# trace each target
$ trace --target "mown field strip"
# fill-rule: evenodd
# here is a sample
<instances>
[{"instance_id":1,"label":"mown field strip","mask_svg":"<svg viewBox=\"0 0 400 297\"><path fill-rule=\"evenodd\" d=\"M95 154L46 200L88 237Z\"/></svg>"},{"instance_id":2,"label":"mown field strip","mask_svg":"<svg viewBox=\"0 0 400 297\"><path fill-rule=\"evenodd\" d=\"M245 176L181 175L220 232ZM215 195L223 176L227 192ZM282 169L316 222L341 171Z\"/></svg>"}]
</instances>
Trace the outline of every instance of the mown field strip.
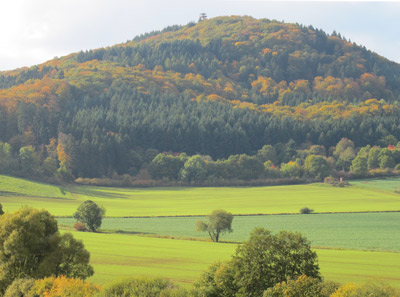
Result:
<instances>
[{"instance_id":1,"label":"mown field strip","mask_svg":"<svg viewBox=\"0 0 400 297\"><path fill-rule=\"evenodd\" d=\"M191 188L187 187L175 188L159 188L137 189L78 186L59 187L30 182L24 180L0 176L0 201L6 211L13 211L25 205L46 209L56 216L72 216L79 204L88 199L92 200L106 208L106 216L113 217L142 216L205 215L216 209L224 209L235 214L265 214L298 213L300 208L307 207L311 208L318 212L355 212L378 211L400 211L400 195L385 184L386 189L369 187L359 181L355 186L343 188L337 188L321 184L263 187L235 187ZM398 184L400 179L391 179L392 184ZM30 197L29 189L33 189Z\"/></svg>"},{"instance_id":2,"label":"mown field strip","mask_svg":"<svg viewBox=\"0 0 400 297\"><path fill-rule=\"evenodd\" d=\"M219 260L228 260L236 248L236 244L217 244L210 242L165 239L119 234L109 234L91 233L73 232L75 238L83 240L85 247L91 252L91 263L94 267L95 275L89 280L100 283L105 283L113 279L132 276L164 277L182 283L191 283L195 281L201 273L212 263Z\"/></svg>"},{"instance_id":3,"label":"mown field strip","mask_svg":"<svg viewBox=\"0 0 400 297\"><path fill-rule=\"evenodd\" d=\"M300 215L277 215L255 216L235 216L232 224L233 232L224 234L220 237L224 241L243 241L247 240L251 231L257 227L263 227L274 232L285 230L295 232L300 232L308 238L313 246L318 247L344 248L349 249L395 251L400 251L399 239L400 235L400 213L350 213L346 214L322 214ZM197 220L205 220L205 217L164 217L162 218L107 218L103 220L102 229L110 231L140 233L154 235L208 239L208 234L195 231L195 225ZM59 225L72 227L76 221L71 218L58 218Z\"/></svg>"},{"instance_id":4,"label":"mown field strip","mask_svg":"<svg viewBox=\"0 0 400 297\"><path fill-rule=\"evenodd\" d=\"M322 275L327 280L337 281L341 283L352 282L358 283L360 282L377 281L381 283L386 283L396 287L400 287L400 253L363 251L355 250L343 250L315 249L318 255Z\"/></svg>"},{"instance_id":5,"label":"mown field strip","mask_svg":"<svg viewBox=\"0 0 400 297\"><path fill-rule=\"evenodd\" d=\"M183 284L192 284L211 263L229 259L236 249L237 244L220 243L144 237L136 235L91 233L73 232L74 237L82 240L91 254L91 262L95 269L95 275L89 280L98 283L105 283L111 280L123 277L135 276L164 277ZM327 280L343 282L361 282L376 279L398 287L400 286L400 253L382 252L371 252L352 250L339 250L315 249L318 255L322 275Z\"/></svg>"}]
</instances>

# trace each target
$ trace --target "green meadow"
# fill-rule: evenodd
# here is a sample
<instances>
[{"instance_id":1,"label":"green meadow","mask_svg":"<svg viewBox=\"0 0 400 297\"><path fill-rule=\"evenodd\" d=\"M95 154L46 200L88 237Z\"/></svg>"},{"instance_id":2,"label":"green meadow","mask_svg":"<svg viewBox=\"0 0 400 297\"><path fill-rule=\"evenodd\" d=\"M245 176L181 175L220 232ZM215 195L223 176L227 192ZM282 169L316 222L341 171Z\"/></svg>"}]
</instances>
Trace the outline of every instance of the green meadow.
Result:
<instances>
[{"instance_id":1,"label":"green meadow","mask_svg":"<svg viewBox=\"0 0 400 297\"><path fill-rule=\"evenodd\" d=\"M235 216L232 225L234 232L221 235L221 241L232 241L241 242L247 240L251 231L257 227L263 227L274 232L285 230L295 232L300 232L307 237L313 247L324 247L369 250L392 251L400 252L399 240L400 236L400 212L393 213L352 213L330 214L290 215ZM136 234L142 234L150 236L167 236L181 238L201 238L209 241L208 233L204 232L195 232L195 225L197 220L207 220L203 217L158 217L156 218L107 218L103 220L102 229L109 232L114 232ZM75 222L74 218L58 218L59 225L72 227Z\"/></svg>"},{"instance_id":2,"label":"green meadow","mask_svg":"<svg viewBox=\"0 0 400 297\"><path fill-rule=\"evenodd\" d=\"M400 195L392 189L373 188L360 182L351 187L337 188L321 184L283 186L263 187L207 187L158 188L138 189L77 186L60 187L31 182L19 179L13 183L11 178L4 176L0 176L1 189L0 200L6 211L13 211L25 205L46 209L56 216L71 216L81 202L90 199L107 208L106 217L164 216L205 215L216 209L224 209L235 214L267 214L298 213L300 208L306 207L313 208L317 213L343 212L400 211ZM29 197L29 188L32 188L32 195ZM398 184L398 179L390 182ZM39 190L43 187L43 193Z\"/></svg>"},{"instance_id":3,"label":"green meadow","mask_svg":"<svg viewBox=\"0 0 400 297\"><path fill-rule=\"evenodd\" d=\"M141 275L162 277L188 285L194 282L212 262L228 260L234 252L238 243L247 240L251 231L256 227L262 227L277 232L281 230L299 231L307 237L318 255L322 274L325 279L343 282L359 282L374 279L400 287L400 194L396 193L400 178L354 181L350 187L336 188L321 184L265 187L161 188L110 188L72 185L63 187L44 184L0 175L0 201L5 211L13 211L23 206L29 206L46 209L58 218L61 232L71 231L74 221L71 217L81 203L89 198L107 209L101 233L73 232L75 237L82 240L91 254L91 262L96 271L91 280L102 284L120 277ZM210 242L206 233L195 232L195 222L215 209L224 209L236 215L233 224L234 233L222 235L223 244ZM309 215L299 215L299 208L310 207L317 213Z\"/></svg>"},{"instance_id":4,"label":"green meadow","mask_svg":"<svg viewBox=\"0 0 400 297\"><path fill-rule=\"evenodd\" d=\"M204 270L213 262L227 260L234 254L237 244L221 243L146 237L134 235L72 232L75 237L83 240L87 248L91 253L91 261L95 270L95 275L89 280L99 283L105 283L111 280L125 276L154 276L167 278L182 284L189 284L195 281ZM318 255L321 272L325 279L344 283L351 281L357 282L368 281L372 279L384 282L399 287L400 279L400 253L329 249L315 249Z\"/></svg>"}]
</instances>

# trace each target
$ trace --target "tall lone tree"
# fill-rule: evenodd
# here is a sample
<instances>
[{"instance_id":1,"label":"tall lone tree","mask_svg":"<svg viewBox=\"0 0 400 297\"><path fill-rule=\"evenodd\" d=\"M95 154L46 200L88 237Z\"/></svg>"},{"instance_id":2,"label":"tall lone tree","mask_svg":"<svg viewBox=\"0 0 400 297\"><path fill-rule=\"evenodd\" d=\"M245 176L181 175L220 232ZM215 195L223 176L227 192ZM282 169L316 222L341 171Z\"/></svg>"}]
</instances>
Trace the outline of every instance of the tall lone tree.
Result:
<instances>
[{"instance_id":1,"label":"tall lone tree","mask_svg":"<svg viewBox=\"0 0 400 297\"><path fill-rule=\"evenodd\" d=\"M102 219L105 213L105 209L103 207L99 206L94 202L90 200L87 200L82 203L74 214L74 218L78 221L84 224L90 231L94 232L100 227L102 223Z\"/></svg>"},{"instance_id":2,"label":"tall lone tree","mask_svg":"<svg viewBox=\"0 0 400 297\"><path fill-rule=\"evenodd\" d=\"M221 233L227 232L231 232L233 231L231 227L233 219L233 215L225 210L214 210L211 214L207 216L208 220L208 224L202 221L198 221L196 224L196 230L199 231L208 232L210 237L213 241L218 242Z\"/></svg>"}]
</instances>

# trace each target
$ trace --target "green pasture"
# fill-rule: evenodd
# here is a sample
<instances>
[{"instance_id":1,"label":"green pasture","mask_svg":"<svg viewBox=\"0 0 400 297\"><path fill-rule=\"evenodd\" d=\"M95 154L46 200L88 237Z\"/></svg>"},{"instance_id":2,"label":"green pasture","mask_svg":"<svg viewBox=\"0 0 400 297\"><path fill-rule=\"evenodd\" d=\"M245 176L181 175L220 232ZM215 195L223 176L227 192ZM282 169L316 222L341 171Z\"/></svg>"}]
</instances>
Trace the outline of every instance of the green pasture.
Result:
<instances>
[{"instance_id":1,"label":"green pasture","mask_svg":"<svg viewBox=\"0 0 400 297\"><path fill-rule=\"evenodd\" d=\"M236 249L236 244L208 242L146 237L135 235L73 232L75 238L81 239L91 254L91 262L95 270L95 275L89 280L98 283L105 283L124 276L149 276L167 278L182 284L189 284L194 282L205 269L213 262L227 260L233 255ZM400 253L360 251L355 250L315 249L318 255L322 275L327 280L342 282L361 282L375 279L399 287L400 281Z\"/></svg>"},{"instance_id":2,"label":"green pasture","mask_svg":"<svg viewBox=\"0 0 400 297\"><path fill-rule=\"evenodd\" d=\"M233 244L215 244L211 242L166 239L120 234L87 233L79 232L73 232L75 238L83 240L85 247L91 252L91 264L94 266L95 274L90 280L97 283L106 283L113 279L124 277L135 276L162 277L181 283L193 283L202 272L212 263L219 260L228 260L237 246Z\"/></svg>"},{"instance_id":3,"label":"green pasture","mask_svg":"<svg viewBox=\"0 0 400 297\"><path fill-rule=\"evenodd\" d=\"M239 242L247 240L251 231L257 227L263 227L274 232L285 230L295 232L300 232L305 235L313 247L324 247L369 250L396 251L400 252L400 212L394 213L352 213L330 214L292 215L235 216L232 225L234 232L221 235L222 241L235 241ZM152 236L157 235L190 238L200 238L209 239L207 232L195 232L196 221L206 219L202 217L158 217L156 218L107 218L103 220L102 229L114 232L127 233L140 233ZM72 227L75 222L74 218L58 218L59 225Z\"/></svg>"},{"instance_id":4,"label":"green pasture","mask_svg":"<svg viewBox=\"0 0 400 297\"><path fill-rule=\"evenodd\" d=\"M222 240L233 242L246 240L254 227L263 227L276 232L280 230L298 231L305 235L318 253L321 271L325 279L343 282L353 281L358 282L375 279L400 287L400 213L387 212L381 213L361 213L381 211L400 211L400 194L396 193L400 178L377 180L363 180L352 182L352 187L336 188L322 184L265 187L163 188L134 189L97 187L72 185L63 187L49 185L0 175L0 201L5 211L13 211L24 205L46 210L57 216L72 216L79 204L88 199L92 200L106 208L106 218L102 227L111 233L73 232L75 237L82 240L91 254L91 261L96 271L91 280L102 284L117 278L140 275L165 277L183 284L191 284L212 262L229 259L236 249L237 244L194 240L180 240L191 238L207 238L206 234L193 231L198 219L216 209L224 209L235 214L283 214L287 215L235 216L232 234L223 235ZM70 218L58 218L63 233L75 222ZM298 215L299 208L308 207L322 214ZM175 238L157 238L157 236L166 236ZM173 216L194 216L190 217L177 217Z\"/></svg>"},{"instance_id":5,"label":"green pasture","mask_svg":"<svg viewBox=\"0 0 400 297\"><path fill-rule=\"evenodd\" d=\"M359 182L350 187L338 188L320 184L262 187L209 187L153 188L140 189L124 188L114 188L83 186L73 186L63 187L53 186L0 176L0 201L6 211L13 211L25 205L46 209L56 216L72 216L79 204L89 198L107 209L106 216L111 217L205 215L216 209L224 209L235 214L263 214L298 213L300 208L307 207L312 208L317 212L356 212L379 211L400 211L400 195L391 190L369 187ZM392 179L392 183L398 183L400 179ZM29 189L33 189L30 195Z\"/></svg>"},{"instance_id":6,"label":"green pasture","mask_svg":"<svg viewBox=\"0 0 400 297\"><path fill-rule=\"evenodd\" d=\"M336 281L342 283L353 282L357 283L361 282L374 281L386 283L395 287L400 287L400 253L384 252L377 252L353 250L318 249L317 249L314 250L317 252L322 276L327 280Z\"/></svg>"},{"instance_id":7,"label":"green pasture","mask_svg":"<svg viewBox=\"0 0 400 297\"><path fill-rule=\"evenodd\" d=\"M16 198L26 198L28 201L42 198L59 199L70 199L71 195L69 191L64 188L65 187L51 185L43 183L35 182L24 179L0 175L0 195L1 199L9 197Z\"/></svg>"},{"instance_id":8,"label":"green pasture","mask_svg":"<svg viewBox=\"0 0 400 297\"><path fill-rule=\"evenodd\" d=\"M397 177L389 177L387 178L377 179L373 179L355 180L351 182L351 184L359 187L373 189L373 190L388 191L392 192L396 191L400 191L400 179Z\"/></svg>"}]
</instances>

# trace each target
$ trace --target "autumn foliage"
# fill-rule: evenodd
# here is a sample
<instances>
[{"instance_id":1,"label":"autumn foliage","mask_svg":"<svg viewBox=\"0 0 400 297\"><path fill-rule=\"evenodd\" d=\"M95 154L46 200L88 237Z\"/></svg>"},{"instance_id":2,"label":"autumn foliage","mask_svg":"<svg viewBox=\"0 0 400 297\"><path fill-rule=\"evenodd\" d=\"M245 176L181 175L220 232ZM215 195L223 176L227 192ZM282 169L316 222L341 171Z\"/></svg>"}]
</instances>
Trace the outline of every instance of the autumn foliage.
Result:
<instances>
[{"instance_id":1,"label":"autumn foliage","mask_svg":"<svg viewBox=\"0 0 400 297\"><path fill-rule=\"evenodd\" d=\"M62 297L67 296L82 297L89 297L93 296L101 290L101 286L84 281L80 279L70 278L63 276L56 277L50 277L42 279L36 281L32 288L30 292L35 296L52 297Z\"/></svg>"},{"instance_id":2,"label":"autumn foliage","mask_svg":"<svg viewBox=\"0 0 400 297\"><path fill-rule=\"evenodd\" d=\"M295 141L298 146L308 142L330 148L343 138L353 139L357 146L380 145L383 138L390 136L400 139L400 124L399 109L396 103L400 95L400 66L359 46L336 33L328 34L311 26L285 23L266 19L233 16L215 18L181 26L172 26L160 31L142 35L122 44L73 54L52 60L37 66L0 73L0 141L10 144L10 154L17 154L21 148L31 146L39 158L32 158L30 175L44 176L49 179L70 181L77 177L109 177L115 174L137 175L142 164L152 162L146 150L185 152L190 155L198 153L224 159L236 154L251 154L266 145ZM18 164L7 164L8 172L16 175ZM41 172L34 172L37 164L46 162Z\"/></svg>"}]
</instances>

